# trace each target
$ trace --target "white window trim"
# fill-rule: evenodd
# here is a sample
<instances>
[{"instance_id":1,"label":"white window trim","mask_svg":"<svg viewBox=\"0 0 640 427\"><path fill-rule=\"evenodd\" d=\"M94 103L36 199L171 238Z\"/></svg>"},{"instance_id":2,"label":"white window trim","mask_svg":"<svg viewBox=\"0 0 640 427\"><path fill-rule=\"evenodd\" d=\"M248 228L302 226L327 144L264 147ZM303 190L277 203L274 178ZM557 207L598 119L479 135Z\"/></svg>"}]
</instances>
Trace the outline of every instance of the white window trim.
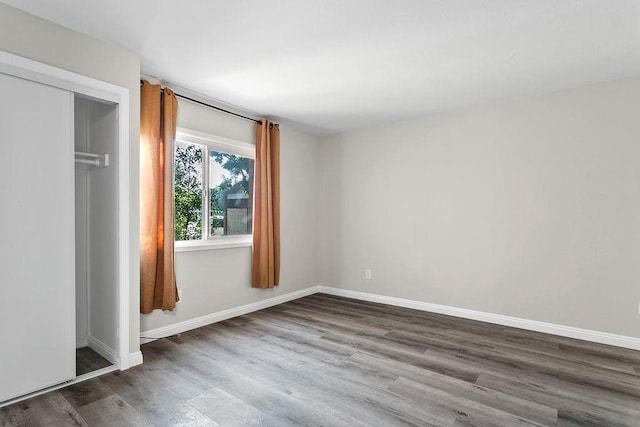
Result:
<instances>
[{"instance_id":1,"label":"white window trim","mask_svg":"<svg viewBox=\"0 0 640 427\"><path fill-rule=\"evenodd\" d=\"M245 142L201 132L186 128L178 127L176 134L176 140L205 146L206 150L203 154L203 184L208 183L209 177L209 160L208 162L209 151L218 151L250 158L255 160L255 145ZM208 221L203 221L202 228L202 234L206 237L201 240L194 240L174 241L175 252L183 252L235 248L252 246L253 237L252 234L229 236L221 236L213 237L209 236L209 226ZM202 206L203 212L209 207L209 191L203 191L203 202Z\"/></svg>"},{"instance_id":2,"label":"white window trim","mask_svg":"<svg viewBox=\"0 0 640 427\"><path fill-rule=\"evenodd\" d=\"M185 252L222 249L248 247L252 247L252 235L246 234L248 235L236 236L222 236L205 240L195 240L175 241L175 252Z\"/></svg>"}]
</instances>

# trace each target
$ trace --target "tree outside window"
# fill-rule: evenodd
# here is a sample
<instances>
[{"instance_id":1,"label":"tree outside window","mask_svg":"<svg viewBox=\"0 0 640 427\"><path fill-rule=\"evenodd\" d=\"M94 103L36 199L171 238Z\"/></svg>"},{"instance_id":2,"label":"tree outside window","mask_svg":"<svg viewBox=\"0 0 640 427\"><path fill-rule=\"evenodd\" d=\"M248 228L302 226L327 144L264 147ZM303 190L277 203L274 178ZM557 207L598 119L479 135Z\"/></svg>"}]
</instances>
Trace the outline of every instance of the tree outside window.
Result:
<instances>
[{"instance_id":1,"label":"tree outside window","mask_svg":"<svg viewBox=\"0 0 640 427\"><path fill-rule=\"evenodd\" d=\"M206 146L177 140L175 148L175 241L200 240L222 236L248 234L252 234L253 183L254 159L224 152L211 150ZM203 158L208 158L208 163L204 163Z\"/></svg>"}]
</instances>

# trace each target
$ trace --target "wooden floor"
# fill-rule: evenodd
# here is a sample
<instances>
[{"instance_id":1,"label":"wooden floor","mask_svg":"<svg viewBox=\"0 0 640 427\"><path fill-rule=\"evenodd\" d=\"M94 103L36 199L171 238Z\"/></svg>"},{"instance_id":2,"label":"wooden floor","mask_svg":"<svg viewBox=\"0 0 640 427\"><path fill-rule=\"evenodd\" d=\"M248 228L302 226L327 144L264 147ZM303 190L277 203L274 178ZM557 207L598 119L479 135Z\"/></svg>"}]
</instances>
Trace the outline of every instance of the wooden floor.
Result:
<instances>
[{"instance_id":1,"label":"wooden floor","mask_svg":"<svg viewBox=\"0 0 640 427\"><path fill-rule=\"evenodd\" d=\"M400 308L319 294L143 345L145 364L126 371L114 373L0 409L0 425L181 426L221 425L226 426L286 426L293 425L364 426L426 425L445 426L640 426L640 353L633 351Z\"/></svg>"},{"instance_id":2,"label":"wooden floor","mask_svg":"<svg viewBox=\"0 0 640 427\"><path fill-rule=\"evenodd\" d=\"M113 365L109 361L93 350L88 347L84 347L76 349L76 376L78 376L92 372Z\"/></svg>"}]
</instances>

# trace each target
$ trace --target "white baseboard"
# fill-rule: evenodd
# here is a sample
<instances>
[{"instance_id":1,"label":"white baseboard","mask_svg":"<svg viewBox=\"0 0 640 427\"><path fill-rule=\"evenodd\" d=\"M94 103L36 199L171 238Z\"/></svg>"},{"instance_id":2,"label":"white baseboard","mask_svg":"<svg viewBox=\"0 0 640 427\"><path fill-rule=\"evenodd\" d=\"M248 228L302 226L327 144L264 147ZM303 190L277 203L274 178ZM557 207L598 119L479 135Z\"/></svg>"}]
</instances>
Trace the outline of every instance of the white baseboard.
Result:
<instances>
[{"instance_id":1,"label":"white baseboard","mask_svg":"<svg viewBox=\"0 0 640 427\"><path fill-rule=\"evenodd\" d=\"M181 322L152 330L141 332L141 342L148 342L228 319L321 292L327 294L402 307L468 319L566 337L636 350L640 350L640 338L626 336L537 321L449 306L387 296L342 289L328 286L314 286L309 288L272 298ZM142 354L139 359L131 360L131 367L142 362Z\"/></svg>"},{"instance_id":2,"label":"white baseboard","mask_svg":"<svg viewBox=\"0 0 640 427\"><path fill-rule=\"evenodd\" d=\"M139 365L143 363L143 355L141 351L135 351L137 352L130 353L129 356L129 368Z\"/></svg>"},{"instance_id":3,"label":"white baseboard","mask_svg":"<svg viewBox=\"0 0 640 427\"><path fill-rule=\"evenodd\" d=\"M319 292L318 285L308 288L249 304L191 319L163 327L141 332L141 343L147 343L161 338L178 334L190 330L263 309L307 296Z\"/></svg>"},{"instance_id":4,"label":"white baseboard","mask_svg":"<svg viewBox=\"0 0 640 427\"><path fill-rule=\"evenodd\" d=\"M87 338L88 346L110 362L121 370L124 366L120 363L121 359L116 351L99 340L94 337L90 336ZM138 350L138 351L130 353L128 358L129 363L128 368L139 365L143 363L143 357L142 352Z\"/></svg>"},{"instance_id":5,"label":"white baseboard","mask_svg":"<svg viewBox=\"0 0 640 427\"><path fill-rule=\"evenodd\" d=\"M88 346L90 348L112 363L114 366L121 367L120 358L117 352L113 349L104 343L93 336L89 335L87 338Z\"/></svg>"},{"instance_id":6,"label":"white baseboard","mask_svg":"<svg viewBox=\"0 0 640 427\"><path fill-rule=\"evenodd\" d=\"M316 286L316 291L328 294L379 303L425 311L506 326L582 340L631 349L640 351L640 338L626 336L572 327L484 312L418 301L367 293L325 286Z\"/></svg>"}]
</instances>

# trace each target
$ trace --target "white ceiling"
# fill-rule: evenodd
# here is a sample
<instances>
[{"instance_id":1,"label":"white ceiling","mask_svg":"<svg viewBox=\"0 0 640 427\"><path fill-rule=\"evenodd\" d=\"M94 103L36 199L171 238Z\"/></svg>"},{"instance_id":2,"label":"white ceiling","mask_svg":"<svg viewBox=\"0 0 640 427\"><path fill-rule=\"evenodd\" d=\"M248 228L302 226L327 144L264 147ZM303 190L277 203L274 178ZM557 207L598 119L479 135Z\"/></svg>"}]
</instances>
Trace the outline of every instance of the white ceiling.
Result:
<instances>
[{"instance_id":1,"label":"white ceiling","mask_svg":"<svg viewBox=\"0 0 640 427\"><path fill-rule=\"evenodd\" d=\"M302 125L308 132L328 134L490 101L549 92L640 73L640 0L273 0L268 2L255 0L54 0L0 0L23 10L94 37L126 47L142 56L142 73L165 80L207 96L261 114Z\"/></svg>"}]
</instances>

